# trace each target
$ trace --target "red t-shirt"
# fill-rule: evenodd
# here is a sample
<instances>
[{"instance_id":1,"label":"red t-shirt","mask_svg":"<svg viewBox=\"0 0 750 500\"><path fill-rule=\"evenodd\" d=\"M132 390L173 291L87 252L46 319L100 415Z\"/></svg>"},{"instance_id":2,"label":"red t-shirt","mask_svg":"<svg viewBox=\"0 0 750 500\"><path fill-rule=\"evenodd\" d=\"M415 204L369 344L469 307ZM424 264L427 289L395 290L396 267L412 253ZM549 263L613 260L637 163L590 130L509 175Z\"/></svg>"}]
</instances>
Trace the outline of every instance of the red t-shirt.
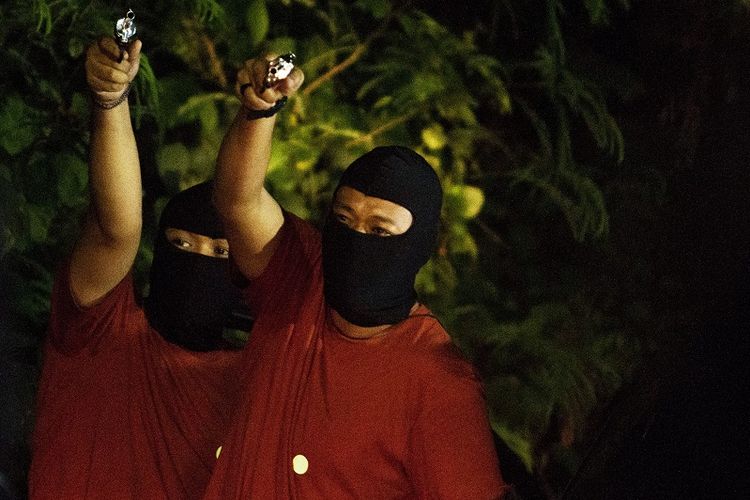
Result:
<instances>
[{"instance_id":1,"label":"red t-shirt","mask_svg":"<svg viewBox=\"0 0 750 500\"><path fill-rule=\"evenodd\" d=\"M94 498L99 499L188 499L201 497L216 459L215 454L229 426L229 415L241 377L238 373L242 359L242 352L220 351L205 353L190 352L167 342L149 326L142 310L135 302L132 279L129 275L97 305L87 308L78 307L70 294L67 265L60 272L53 291L50 325L44 352L44 366L39 384L29 483L30 499Z\"/></svg>"},{"instance_id":2,"label":"red t-shirt","mask_svg":"<svg viewBox=\"0 0 750 500\"><path fill-rule=\"evenodd\" d=\"M333 327L323 297L320 234L307 223L287 213L278 249L261 277L251 283L247 295L257 319L247 348L249 370L234 422L209 483L206 498L269 499L331 499L348 498L389 499L415 498L478 499L500 498L504 490L488 422L482 390L472 367L459 353L438 321L422 305L411 317L367 340L352 340Z\"/></svg>"}]
</instances>

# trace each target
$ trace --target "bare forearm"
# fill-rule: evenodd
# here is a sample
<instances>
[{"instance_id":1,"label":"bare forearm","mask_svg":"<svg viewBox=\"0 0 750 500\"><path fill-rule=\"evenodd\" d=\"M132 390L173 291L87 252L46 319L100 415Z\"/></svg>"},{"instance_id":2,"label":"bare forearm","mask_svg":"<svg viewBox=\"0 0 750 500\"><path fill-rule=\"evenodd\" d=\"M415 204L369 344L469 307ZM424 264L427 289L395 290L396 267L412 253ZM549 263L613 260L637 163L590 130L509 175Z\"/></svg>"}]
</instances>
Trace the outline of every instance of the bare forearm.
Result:
<instances>
[{"instance_id":1,"label":"bare forearm","mask_svg":"<svg viewBox=\"0 0 750 500\"><path fill-rule=\"evenodd\" d=\"M220 211L230 213L238 207L249 207L256 206L261 202L267 168L270 159L271 145L275 117L252 120L246 120L242 109L236 117L223 141L217 160L216 187L216 204Z\"/></svg>"},{"instance_id":2,"label":"bare forearm","mask_svg":"<svg viewBox=\"0 0 750 500\"><path fill-rule=\"evenodd\" d=\"M270 157L274 117L249 121L245 119L243 111L240 111L225 138L218 157L215 185L215 203L224 220L232 254L238 266L246 276L251 278L260 274L267 264L274 250L275 237L283 222L283 216L279 205L263 187Z\"/></svg>"},{"instance_id":3,"label":"bare forearm","mask_svg":"<svg viewBox=\"0 0 750 500\"><path fill-rule=\"evenodd\" d=\"M92 131L89 164L91 201L91 213L103 237L116 241L135 239L136 246L140 237L141 224L141 180L139 160L134 134L131 125L128 105L124 103L110 110L95 109L92 118Z\"/></svg>"}]
</instances>

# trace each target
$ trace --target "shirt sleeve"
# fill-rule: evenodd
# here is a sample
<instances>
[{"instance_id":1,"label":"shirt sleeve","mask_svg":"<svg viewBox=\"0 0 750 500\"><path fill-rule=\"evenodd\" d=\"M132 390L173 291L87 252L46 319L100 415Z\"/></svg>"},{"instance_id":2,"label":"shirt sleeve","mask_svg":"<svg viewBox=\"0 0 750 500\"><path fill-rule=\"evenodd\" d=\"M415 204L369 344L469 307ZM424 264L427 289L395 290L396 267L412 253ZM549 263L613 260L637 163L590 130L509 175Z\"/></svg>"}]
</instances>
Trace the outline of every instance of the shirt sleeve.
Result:
<instances>
[{"instance_id":1,"label":"shirt sleeve","mask_svg":"<svg viewBox=\"0 0 750 500\"><path fill-rule=\"evenodd\" d=\"M270 306L278 308L288 303L293 297L302 296L302 290L313 283L320 266L321 254L321 240L319 231L309 223L290 213L285 211L283 224L280 230L278 245L265 270L257 278L250 280L245 292L246 300L254 316L260 315L264 307Z\"/></svg>"},{"instance_id":2,"label":"shirt sleeve","mask_svg":"<svg viewBox=\"0 0 750 500\"><path fill-rule=\"evenodd\" d=\"M409 473L418 498L431 499L502 499L511 488L503 482L488 419L484 393L472 367L468 362L455 359L430 370L419 400L415 422L409 437Z\"/></svg>"},{"instance_id":3,"label":"shirt sleeve","mask_svg":"<svg viewBox=\"0 0 750 500\"><path fill-rule=\"evenodd\" d=\"M122 322L124 318L128 318L132 312L138 309L135 299L132 272L128 273L119 284L94 305L86 307L79 305L72 293L70 281L70 266L69 261L58 269L52 291L50 321L48 331L48 339L52 348L63 354L73 355L85 348L97 344L106 337L121 329L116 328L116 322Z\"/></svg>"}]
</instances>

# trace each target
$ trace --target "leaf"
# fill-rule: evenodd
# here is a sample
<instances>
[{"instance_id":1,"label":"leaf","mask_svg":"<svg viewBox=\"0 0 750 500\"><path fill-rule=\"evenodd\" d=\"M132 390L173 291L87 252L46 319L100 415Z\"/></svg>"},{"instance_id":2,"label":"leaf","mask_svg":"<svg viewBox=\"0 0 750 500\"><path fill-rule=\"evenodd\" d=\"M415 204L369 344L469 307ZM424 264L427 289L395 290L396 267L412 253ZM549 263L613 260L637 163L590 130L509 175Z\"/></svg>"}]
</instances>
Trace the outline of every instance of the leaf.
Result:
<instances>
[{"instance_id":1,"label":"leaf","mask_svg":"<svg viewBox=\"0 0 750 500\"><path fill-rule=\"evenodd\" d=\"M484 204L484 194L481 189L473 186L463 186L462 194L464 209L462 214L464 218L471 219L477 216L480 212Z\"/></svg>"},{"instance_id":2,"label":"leaf","mask_svg":"<svg viewBox=\"0 0 750 500\"><path fill-rule=\"evenodd\" d=\"M40 33L47 35L51 33L53 21L50 7L45 0L34 1L33 4L36 9L37 21L36 30Z\"/></svg>"},{"instance_id":3,"label":"leaf","mask_svg":"<svg viewBox=\"0 0 750 500\"><path fill-rule=\"evenodd\" d=\"M159 80L158 94L159 112L165 122L165 126L170 127L184 122L181 115L185 116L190 115L191 110L187 109L190 103L195 103L192 99L201 95L207 95L201 93L201 89L197 82L192 78L186 75L180 75L178 76L168 76L164 77ZM198 115L194 113L190 116L194 117Z\"/></svg>"},{"instance_id":4,"label":"leaf","mask_svg":"<svg viewBox=\"0 0 750 500\"><path fill-rule=\"evenodd\" d=\"M225 92L210 92L191 96L177 109L174 121L174 125L184 124L198 121L201 126L201 133L205 136L210 136L218 130L220 125L220 117L218 104L223 102L232 107L237 101L235 97Z\"/></svg>"},{"instance_id":5,"label":"leaf","mask_svg":"<svg viewBox=\"0 0 750 500\"><path fill-rule=\"evenodd\" d=\"M85 44L82 38L74 37L69 40L68 45L68 53L72 59L76 59L82 55L85 49Z\"/></svg>"},{"instance_id":6,"label":"leaf","mask_svg":"<svg viewBox=\"0 0 750 500\"><path fill-rule=\"evenodd\" d=\"M52 218L52 212L51 208L33 204L29 204L24 207L31 240L36 243L41 243L46 240L49 228Z\"/></svg>"},{"instance_id":7,"label":"leaf","mask_svg":"<svg viewBox=\"0 0 750 500\"><path fill-rule=\"evenodd\" d=\"M276 140L273 144L269 161L269 165L267 171L270 174L279 169L285 168L289 163L289 156L287 148L280 141Z\"/></svg>"},{"instance_id":8,"label":"leaf","mask_svg":"<svg viewBox=\"0 0 750 500\"><path fill-rule=\"evenodd\" d=\"M430 74L424 74L410 84L412 94L417 102L424 102L445 91L447 85L442 76Z\"/></svg>"},{"instance_id":9,"label":"leaf","mask_svg":"<svg viewBox=\"0 0 750 500\"><path fill-rule=\"evenodd\" d=\"M253 47L257 47L267 36L270 26L269 15L265 0L251 0L248 5L246 12L245 23L250 35L251 42Z\"/></svg>"},{"instance_id":10,"label":"leaf","mask_svg":"<svg viewBox=\"0 0 750 500\"><path fill-rule=\"evenodd\" d=\"M450 121L457 122L468 126L477 125L478 123L474 109L474 104L457 104L454 98L448 97L444 99L438 98L436 103L436 107L440 117Z\"/></svg>"},{"instance_id":11,"label":"leaf","mask_svg":"<svg viewBox=\"0 0 750 500\"><path fill-rule=\"evenodd\" d=\"M22 217L21 208L24 202L23 197L14 184L12 180L13 176L10 170L4 165L0 165L0 220L2 220L2 231L0 234L0 259L2 259L7 252L16 245L17 238L22 238L25 232Z\"/></svg>"},{"instance_id":12,"label":"leaf","mask_svg":"<svg viewBox=\"0 0 750 500\"><path fill-rule=\"evenodd\" d=\"M520 432L512 430L507 426L500 423L496 419L491 419L490 423L493 430L521 460L528 472L532 472L534 463L533 444L532 440Z\"/></svg>"},{"instance_id":13,"label":"leaf","mask_svg":"<svg viewBox=\"0 0 750 500\"><path fill-rule=\"evenodd\" d=\"M180 191L181 179L183 173L188 171L192 166L192 157L187 147L180 143L173 143L161 147L158 151L156 157L159 173L165 185L172 192L176 192Z\"/></svg>"},{"instance_id":14,"label":"leaf","mask_svg":"<svg viewBox=\"0 0 750 500\"><path fill-rule=\"evenodd\" d=\"M216 0L195 0L193 10L195 17L203 23L208 24L216 22L220 23L224 23L225 11L221 4Z\"/></svg>"},{"instance_id":15,"label":"leaf","mask_svg":"<svg viewBox=\"0 0 750 500\"><path fill-rule=\"evenodd\" d=\"M203 134L210 134L216 131L219 126L219 112L216 105L213 102L204 106L200 109L199 118Z\"/></svg>"},{"instance_id":16,"label":"leaf","mask_svg":"<svg viewBox=\"0 0 750 500\"><path fill-rule=\"evenodd\" d=\"M38 130L33 122L33 118L36 114L34 109L26 105L20 97L16 95L9 96L0 109L0 145L11 155L15 155L30 146L34 141Z\"/></svg>"},{"instance_id":17,"label":"leaf","mask_svg":"<svg viewBox=\"0 0 750 500\"><path fill-rule=\"evenodd\" d=\"M461 219L468 220L474 218L479 214L484 204L484 194L481 189L473 186L463 185L451 185L446 192L446 204L454 215L458 215Z\"/></svg>"},{"instance_id":18,"label":"leaf","mask_svg":"<svg viewBox=\"0 0 750 500\"><path fill-rule=\"evenodd\" d=\"M383 108L387 106L392 103L394 97L390 96L384 96L380 98L373 104L373 109L378 109Z\"/></svg>"},{"instance_id":19,"label":"leaf","mask_svg":"<svg viewBox=\"0 0 750 500\"><path fill-rule=\"evenodd\" d=\"M370 79L363 84L360 88L356 95L357 100L362 100L366 96L372 91L380 88L382 84L386 79L386 75L382 74ZM382 101L385 97L389 98L389 103L393 96L385 96L380 98Z\"/></svg>"},{"instance_id":20,"label":"leaf","mask_svg":"<svg viewBox=\"0 0 750 500\"><path fill-rule=\"evenodd\" d=\"M86 192L88 174L87 163L82 159L71 154L62 154L55 159L56 166L59 173L58 176L57 193L61 203L67 206L74 206L80 204Z\"/></svg>"},{"instance_id":21,"label":"leaf","mask_svg":"<svg viewBox=\"0 0 750 500\"><path fill-rule=\"evenodd\" d=\"M273 53L282 54L290 52L296 52L296 39L289 37L277 37L279 38L274 38L267 41L268 52Z\"/></svg>"},{"instance_id":22,"label":"leaf","mask_svg":"<svg viewBox=\"0 0 750 500\"><path fill-rule=\"evenodd\" d=\"M76 92L72 94L69 110L70 108L70 112L78 117L83 117L87 116L89 108L88 100L82 92Z\"/></svg>"},{"instance_id":23,"label":"leaf","mask_svg":"<svg viewBox=\"0 0 750 500\"><path fill-rule=\"evenodd\" d=\"M135 81L135 103L133 110L135 124L135 128L140 128L142 115L149 111L151 116L155 118L158 124L162 116L158 113L159 107L159 99L160 93L159 84L149 59L146 54L142 52L140 56L140 65L138 75Z\"/></svg>"},{"instance_id":24,"label":"leaf","mask_svg":"<svg viewBox=\"0 0 750 500\"><path fill-rule=\"evenodd\" d=\"M356 7L369 13L374 19L382 19L387 15L390 9L390 3L386 0L358 0L354 3Z\"/></svg>"},{"instance_id":25,"label":"leaf","mask_svg":"<svg viewBox=\"0 0 750 500\"><path fill-rule=\"evenodd\" d=\"M448 240L447 244L450 255L467 255L475 259L478 254L478 247L475 240L464 223L456 222L450 225L448 232Z\"/></svg>"},{"instance_id":26,"label":"leaf","mask_svg":"<svg viewBox=\"0 0 750 500\"><path fill-rule=\"evenodd\" d=\"M447 141L447 137L443 128L439 123L436 123L422 130L421 134L422 140L426 147L433 150L442 150L446 145Z\"/></svg>"},{"instance_id":27,"label":"leaf","mask_svg":"<svg viewBox=\"0 0 750 500\"><path fill-rule=\"evenodd\" d=\"M444 257L433 257L421 268L416 277L415 282L415 288L420 296L431 296L443 294L448 290L452 290L456 287L458 278L455 270L448 259Z\"/></svg>"},{"instance_id":28,"label":"leaf","mask_svg":"<svg viewBox=\"0 0 750 500\"><path fill-rule=\"evenodd\" d=\"M420 151L419 152L425 160L436 172L440 173L442 164L440 157L436 155L433 155Z\"/></svg>"}]
</instances>

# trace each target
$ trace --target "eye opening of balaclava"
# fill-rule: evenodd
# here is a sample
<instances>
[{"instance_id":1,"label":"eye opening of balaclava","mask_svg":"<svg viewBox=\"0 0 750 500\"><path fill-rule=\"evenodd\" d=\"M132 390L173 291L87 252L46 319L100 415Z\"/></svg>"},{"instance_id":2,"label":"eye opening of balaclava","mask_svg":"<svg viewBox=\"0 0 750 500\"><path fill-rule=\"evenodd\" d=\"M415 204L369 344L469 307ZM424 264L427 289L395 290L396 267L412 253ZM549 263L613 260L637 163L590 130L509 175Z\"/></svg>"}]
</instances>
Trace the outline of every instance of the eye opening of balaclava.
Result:
<instances>
[{"instance_id":1,"label":"eye opening of balaclava","mask_svg":"<svg viewBox=\"0 0 750 500\"><path fill-rule=\"evenodd\" d=\"M224 328L232 325L232 318L238 314L244 314L239 289L231 282L228 259L207 256L178 249L166 239L165 230L172 227L207 236L213 239L224 238L223 226L212 202L212 182L204 182L175 195L167 204L162 212L154 245L154 255L150 273L150 292L145 301L145 311L150 324L164 338L170 342L195 351L206 351L230 348L223 336Z\"/></svg>"},{"instance_id":2,"label":"eye opening of balaclava","mask_svg":"<svg viewBox=\"0 0 750 500\"><path fill-rule=\"evenodd\" d=\"M349 186L367 195L387 200L402 206L411 212L413 218L411 226L402 234L385 237L359 233L338 221L330 211L323 229L323 256L324 292L327 303L349 322L361 326L374 326L396 323L406 318L416 300L414 280L419 269L426 263L433 251L437 240L442 199L442 189L437 175L430 165L418 154L410 149L397 146L377 147L357 159L344 172L334 195L341 186Z\"/></svg>"}]
</instances>

